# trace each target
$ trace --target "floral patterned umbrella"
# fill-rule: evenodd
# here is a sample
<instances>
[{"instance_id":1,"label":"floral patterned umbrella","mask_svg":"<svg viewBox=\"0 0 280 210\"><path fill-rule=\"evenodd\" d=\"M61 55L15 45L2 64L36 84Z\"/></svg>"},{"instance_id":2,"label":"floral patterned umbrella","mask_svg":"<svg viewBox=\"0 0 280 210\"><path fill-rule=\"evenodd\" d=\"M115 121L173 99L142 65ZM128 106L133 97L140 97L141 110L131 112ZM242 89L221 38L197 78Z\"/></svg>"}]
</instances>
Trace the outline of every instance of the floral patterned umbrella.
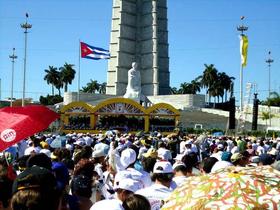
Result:
<instances>
[{"instance_id":1,"label":"floral patterned umbrella","mask_svg":"<svg viewBox=\"0 0 280 210\"><path fill-rule=\"evenodd\" d=\"M166 201L162 209L165 210L198 210L202 209L209 210L235 210L252 209L256 210L275 209L280 209L280 172L269 166L259 166L257 167L229 167L208 175L189 177L183 186L176 189Z\"/></svg>"}]
</instances>

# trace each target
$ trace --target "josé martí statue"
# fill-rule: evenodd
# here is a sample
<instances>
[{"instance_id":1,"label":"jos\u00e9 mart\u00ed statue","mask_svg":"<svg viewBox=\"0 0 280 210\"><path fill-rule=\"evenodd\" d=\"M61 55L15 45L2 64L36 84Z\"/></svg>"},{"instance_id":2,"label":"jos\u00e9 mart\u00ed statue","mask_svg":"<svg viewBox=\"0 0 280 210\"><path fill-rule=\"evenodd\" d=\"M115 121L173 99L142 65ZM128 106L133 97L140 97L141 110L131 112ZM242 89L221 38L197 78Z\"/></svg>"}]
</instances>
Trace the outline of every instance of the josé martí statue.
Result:
<instances>
[{"instance_id":1,"label":"jos\u00e9 mart\u00ed statue","mask_svg":"<svg viewBox=\"0 0 280 210\"><path fill-rule=\"evenodd\" d=\"M132 67L128 72L128 82L125 95L124 94L124 98L129 98L133 99L140 100L141 96L141 78L140 71L137 70L137 63L135 62L132 63Z\"/></svg>"}]
</instances>

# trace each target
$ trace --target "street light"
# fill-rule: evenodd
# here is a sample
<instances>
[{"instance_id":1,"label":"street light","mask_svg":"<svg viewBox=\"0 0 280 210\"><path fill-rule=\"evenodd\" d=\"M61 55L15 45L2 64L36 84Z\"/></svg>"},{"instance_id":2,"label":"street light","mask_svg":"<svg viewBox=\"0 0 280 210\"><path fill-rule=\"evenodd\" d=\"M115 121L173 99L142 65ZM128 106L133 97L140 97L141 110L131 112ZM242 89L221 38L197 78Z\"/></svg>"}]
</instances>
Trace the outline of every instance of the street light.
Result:
<instances>
[{"instance_id":1,"label":"street light","mask_svg":"<svg viewBox=\"0 0 280 210\"><path fill-rule=\"evenodd\" d=\"M243 110L243 66L241 63L240 72L240 114ZM243 36L245 31L249 30L248 29L248 27L242 24L238 26L237 25L237 30L241 32L241 36ZM241 16L241 20L244 20L245 17L243 16Z\"/></svg>"},{"instance_id":2,"label":"street light","mask_svg":"<svg viewBox=\"0 0 280 210\"><path fill-rule=\"evenodd\" d=\"M14 67L15 59L17 59L17 56L15 54L15 48L13 48L13 54L8 57L11 58L12 66L12 71L11 86L11 90L10 103L11 108L13 104L13 92L14 76Z\"/></svg>"},{"instance_id":3,"label":"street light","mask_svg":"<svg viewBox=\"0 0 280 210\"><path fill-rule=\"evenodd\" d=\"M29 17L27 12L26 15L26 22L22 24L21 23L21 28L25 29L24 34L25 32L25 46L24 61L24 66L23 81L23 89L22 102L22 106L26 105L25 104L25 83L26 77L25 79L26 75L26 62L27 46L27 37L28 29L32 28L32 25L27 22L28 17Z\"/></svg>"},{"instance_id":4,"label":"street light","mask_svg":"<svg viewBox=\"0 0 280 210\"><path fill-rule=\"evenodd\" d=\"M269 51L268 54L269 57L268 58L265 62L268 64L268 100L270 99L271 89L271 65L274 61L274 60L270 58L271 54L271 51ZM271 111L270 104L268 104L269 108L269 117L270 127L271 125Z\"/></svg>"}]
</instances>

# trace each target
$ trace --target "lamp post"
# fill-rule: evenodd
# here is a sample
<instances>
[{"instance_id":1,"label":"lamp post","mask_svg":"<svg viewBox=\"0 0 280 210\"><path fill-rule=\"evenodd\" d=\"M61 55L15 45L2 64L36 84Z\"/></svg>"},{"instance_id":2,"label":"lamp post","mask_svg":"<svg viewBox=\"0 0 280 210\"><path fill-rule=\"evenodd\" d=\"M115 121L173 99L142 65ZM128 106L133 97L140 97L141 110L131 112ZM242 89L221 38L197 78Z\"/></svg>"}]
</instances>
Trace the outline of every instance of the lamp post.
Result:
<instances>
[{"instance_id":1,"label":"lamp post","mask_svg":"<svg viewBox=\"0 0 280 210\"><path fill-rule=\"evenodd\" d=\"M22 106L26 105L25 104L25 91L26 75L26 62L27 46L27 37L28 29L32 28L32 25L27 22L28 18L28 13L26 13L26 22L22 24L21 23L21 28L26 29L24 30L25 36L25 43L24 60L24 65L23 82L23 87L22 102Z\"/></svg>"},{"instance_id":2,"label":"lamp post","mask_svg":"<svg viewBox=\"0 0 280 210\"><path fill-rule=\"evenodd\" d=\"M271 51L269 51L268 54L268 59L265 61L268 65L268 100L270 99L271 89L271 64L275 61L270 57L271 55ZM269 110L269 123L271 127L271 111L270 104L268 104Z\"/></svg>"},{"instance_id":3,"label":"lamp post","mask_svg":"<svg viewBox=\"0 0 280 210\"><path fill-rule=\"evenodd\" d=\"M241 62L240 71L240 113L242 113L243 109L243 66ZM238 26L237 25L237 29L241 34L239 35L243 36L245 31L249 30L248 29L248 27L242 24ZM243 16L242 15L241 20L244 20L245 17Z\"/></svg>"},{"instance_id":4,"label":"lamp post","mask_svg":"<svg viewBox=\"0 0 280 210\"><path fill-rule=\"evenodd\" d=\"M11 90L10 103L11 108L13 105L13 92L14 76L14 67L15 59L17 59L17 56L15 54L15 48L13 48L13 54L8 57L11 58L12 66L12 70L11 85Z\"/></svg>"}]
</instances>

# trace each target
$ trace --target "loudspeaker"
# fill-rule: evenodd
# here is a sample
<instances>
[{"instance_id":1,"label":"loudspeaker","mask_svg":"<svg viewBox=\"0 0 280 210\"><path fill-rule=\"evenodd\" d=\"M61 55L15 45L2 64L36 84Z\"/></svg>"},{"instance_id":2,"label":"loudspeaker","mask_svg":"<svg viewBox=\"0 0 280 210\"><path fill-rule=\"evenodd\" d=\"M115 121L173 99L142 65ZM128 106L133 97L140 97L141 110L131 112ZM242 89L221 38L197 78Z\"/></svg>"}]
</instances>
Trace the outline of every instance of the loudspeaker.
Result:
<instances>
[{"instance_id":1,"label":"loudspeaker","mask_svg":"<svg viewBox=\"0 0 280 210\"><path fill-rule=\"evenodd\" d=\"M252 130L257 130L258 118L258 108L259 100L257 98L257 93L254 94L255 97L253 103L253 109L252 124Z\"/></svg>"},{"instance_id":2,"label":"loudspeaker","mask_svg":"<svg viewBox=\"0 0 280 210\"><path fill-rule=\"evenodd\" d=\"M229 106L230 106L229 109L229 129L235 129L235 97L231 97L229 103L230 101Z\"/></svg>"}]
</instances>

